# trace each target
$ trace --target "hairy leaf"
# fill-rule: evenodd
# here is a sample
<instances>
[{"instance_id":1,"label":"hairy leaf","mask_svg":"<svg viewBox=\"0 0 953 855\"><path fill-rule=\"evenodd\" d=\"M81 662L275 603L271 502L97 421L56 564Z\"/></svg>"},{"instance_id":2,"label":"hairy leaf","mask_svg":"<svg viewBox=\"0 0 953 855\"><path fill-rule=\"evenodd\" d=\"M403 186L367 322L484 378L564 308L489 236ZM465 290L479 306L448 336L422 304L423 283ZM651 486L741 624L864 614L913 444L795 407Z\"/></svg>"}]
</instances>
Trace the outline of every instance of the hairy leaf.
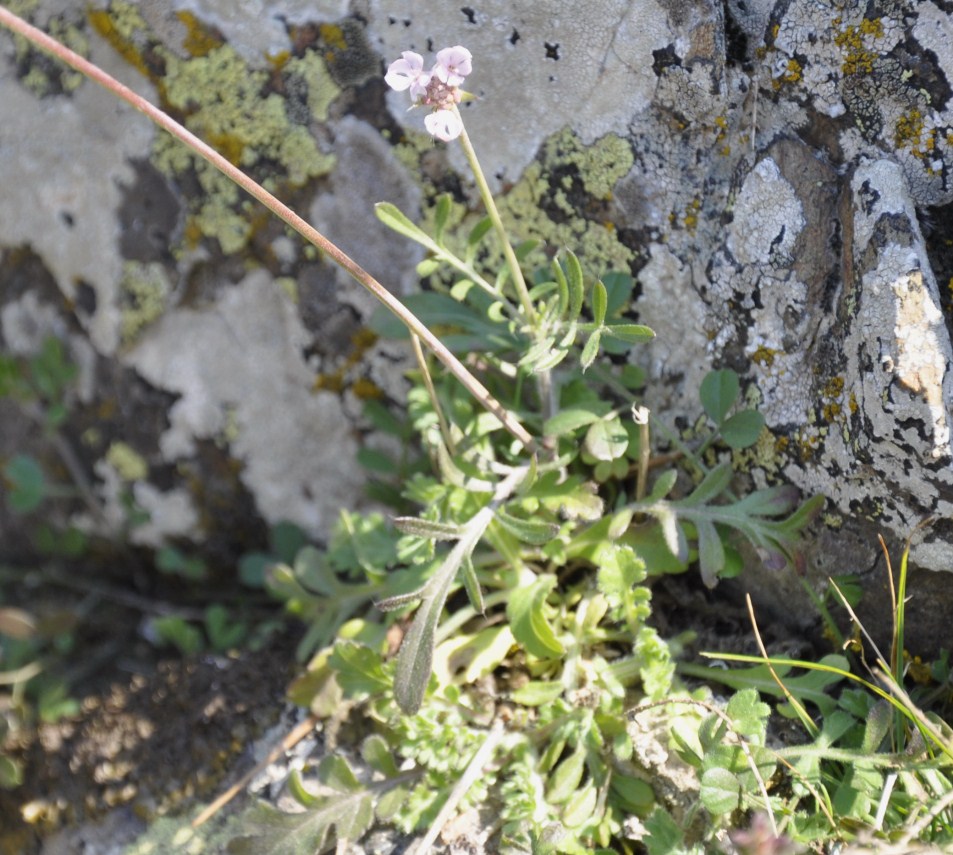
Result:
<instances>
[{"instance_id":1,"label":"hairy leaf","mask_svg":"<svg viewBox=\"0 0 953 855\"><path fill-rule=\"evenodd\" d=\"M726 769L720 768L713 768L704 772L701 779L699 795L702 803L709 812L716 816L729 813L739 807L741 792L740 784L736 776Z\"/></svg>"},{"instance_id":2,"label":"hairy leaf","mask_svg":"<svg viewBox=\"0 0 953 855\"><path fill-rule=\"evenodd\" d=\"M559 531L558 525L540 520L530 520L517 518L500 509L496 511L495 518L498 523L522 542L532 545L542 545L551 540Z\"/></svg>"},{"instance_id":3,"label":"hairy leaf","mask_svg":"<svg viewBox=\"0 0 953 855\"><path fill-rule=\"evenodd\" d=\"M373 794L365 789L355 792L335 795L321 799L318 804L302 813L285 814L264 803L260 803L248 813L243 822L244 836L231 841L228 851L234 855L309 855L325 851L337 840L359 840L374 822Z\"/></svg>"}]
</instances>

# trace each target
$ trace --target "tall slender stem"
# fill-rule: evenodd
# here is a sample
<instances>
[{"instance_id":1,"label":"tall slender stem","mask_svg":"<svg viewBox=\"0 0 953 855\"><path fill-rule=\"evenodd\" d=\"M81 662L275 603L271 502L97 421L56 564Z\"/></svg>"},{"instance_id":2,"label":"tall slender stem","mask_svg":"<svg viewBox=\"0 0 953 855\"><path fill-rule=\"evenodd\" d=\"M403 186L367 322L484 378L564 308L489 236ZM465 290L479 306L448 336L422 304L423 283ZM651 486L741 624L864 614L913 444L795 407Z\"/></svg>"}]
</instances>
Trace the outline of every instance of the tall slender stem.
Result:
<instances>
[{"instance_id":1,"label":"tall slender stem","mask_svg":"<svg viewBox=\"0 0 953 855\"><path fill-rule=\"evenodd\" d=\"M511 412L505 408L426 326L380 283L333 243L273 195L163 111L92 63L0 5L0 23L25 38L37 47L51 54L131 105L215 167L305 238L350 275L418 336L444 365L485 408L499 418L505 429L531 451L537 450L538 444Z\"/></svg>"},{"instance_id":2,"label":"tall slender stem","mask_svg":"<svg viewBox=\"0 0 953 855\"><path fill-rule=\"evenodd\" d=\"M472 170L483 202L502 246L504 255L515 287L526 316L528 323L532 324L536 315L520 265L510 242L494 200L459 112L455 105L454 110L461 121L462 130L459 139Z\"/></svg>"}]
</instances>

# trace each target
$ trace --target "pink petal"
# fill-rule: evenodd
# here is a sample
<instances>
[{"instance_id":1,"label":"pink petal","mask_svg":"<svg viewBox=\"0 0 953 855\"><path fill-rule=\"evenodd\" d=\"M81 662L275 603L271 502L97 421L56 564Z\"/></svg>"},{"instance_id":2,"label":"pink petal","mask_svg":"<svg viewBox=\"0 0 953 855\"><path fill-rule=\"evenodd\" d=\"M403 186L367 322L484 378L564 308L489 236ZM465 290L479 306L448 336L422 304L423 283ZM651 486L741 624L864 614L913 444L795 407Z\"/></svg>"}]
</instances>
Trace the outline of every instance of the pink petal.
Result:
<instances>
[{"instance_id":1,"label":"pink petal","mask_svg":"<svg viewBox=\"0 0 953 855\"><path fill-rule=\"evenodd\" d=\"M466 76L472 72L472 55L469 50L459 45L443 49L436 54L436 63L433 72L441 81L451 86L457 86L461 84Z\"/></svg>"},{"instance_id":2,"label":"pink petal","mask_svg":"<svg viewBox=\"0 0 953 855\"><path fill-rule=\"evenodd\" d=\"M385 76L385 81L389 86L397 91L402 91L412 87L420 87L425 88L431 74L423 71L423 59L421 55L411 51L402 52L402 58L391 63ZM412 88L411 94L417 97ZM425 81L421 82L422 77L426 77Z\"/></svg>"}]
</instances>

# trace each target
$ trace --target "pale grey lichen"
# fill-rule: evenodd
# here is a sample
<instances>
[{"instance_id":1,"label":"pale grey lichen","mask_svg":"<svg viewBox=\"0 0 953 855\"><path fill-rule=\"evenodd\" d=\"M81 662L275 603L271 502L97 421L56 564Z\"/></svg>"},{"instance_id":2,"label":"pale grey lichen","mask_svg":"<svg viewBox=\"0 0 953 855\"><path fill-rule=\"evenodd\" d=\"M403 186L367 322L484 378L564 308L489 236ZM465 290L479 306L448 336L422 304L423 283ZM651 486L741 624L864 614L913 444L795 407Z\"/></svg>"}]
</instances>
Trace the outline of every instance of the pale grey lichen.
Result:
<instances>
[{"instance_id":1,"label":"pale grey lichen","mask_svg":"<svg viewBox=\"0 0 953 855\"><path fill-rule=\"evenodd\" d=\"M175 393L179 398L169 411L169 427L158 440L163 459L172 462L194 455L196 439L223 437L233 419L231 453L244 464L240 475L267 522L291 521L316 534L327 531L340 508L358 492L362 477L353 463L355 448L350 426L331 393L310 391L314 376L303 358L311 337L301 323L294 304L264 271L259 270L222 293L214 304L201 309L180 309L162 317L128 354L128 363L157 388Z\"/></svg>"}]
</instances>

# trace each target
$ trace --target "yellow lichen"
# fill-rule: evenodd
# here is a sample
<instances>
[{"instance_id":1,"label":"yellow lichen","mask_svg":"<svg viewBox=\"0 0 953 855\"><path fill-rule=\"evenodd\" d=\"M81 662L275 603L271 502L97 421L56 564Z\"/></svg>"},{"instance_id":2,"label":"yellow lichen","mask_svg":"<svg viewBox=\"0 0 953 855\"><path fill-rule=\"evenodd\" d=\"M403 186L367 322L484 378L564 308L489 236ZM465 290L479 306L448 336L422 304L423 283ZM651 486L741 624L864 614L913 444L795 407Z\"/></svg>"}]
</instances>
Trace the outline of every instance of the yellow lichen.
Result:
<instances>
[{"instance_id":1,"label":"yellow lichen","mask_svg":"<svg viewBox=\"0 0 953 855\"><path fill-rule=\"evenodd\" d=\"M701 208L701 199L695 197L688 205L682 219L682 223L686 230L693 234L696 229L698 222L698 214Z\"/></svg>"},{"instance_id":2,"label":"yellow lichen","mask_svg":"<svg viewBox=\"0 0 953 855\"><path fill-rule=\"evenodd\" d=\"M108 9L101 10L91 9L87 14L93 29L101 35L125 61L149 79L153 79L152 71L145 62L139 42L147 29L147 25L135 5L121 0L114 0Z\"/></svg>"},{"instance_id":3,"label":"yellow lichen","mask_svg":"<svg viewBox=\"0 0 953 855\"><path fill-rule=\"evenodd\" d=\"M129 483L145 480L148 475L148 465L143 457L127 444L121 441L114 441L106 452L106 460L112 467L123 481Z\"/></svg>"},{"instance_id":4,"label":"yellow lichen","mask_svg":"<svg viewBox=\"0 0 953 855\"><path fill-rule=\"evenodd\" d=\"M144 328L156 321L165 312L170 286L164 268L157 262L145 264L128 260L124 265L122 276L119 283L121 316L120 333L122 342L127 345L136 338Z\"/></svg>"},{"instance_id":5,"label":"yellow lichen","mask_svg":"<svg viewBox=\"0 0 953 855\"><path fill-rule=\"evenodd\" d=\"M224 42L219 35L196 17L192 12L186 10L176 11L176 17L186 26L187 34L183 42L183 47L192 57L205 57L213 50L221 46Z\"/></svg>"},{"instance_id":6,"label":"yellow lichen","mask_svg":"<svg viewBox=\"0 0 953 855\"><path fill-rule=\"evenodd\" d=\"M844 385L844 379L840 376L836 376L829 379L822 392L823 396L830 399L839 397L843 391Z\"/></svg>"},{"instance_id":7,"label":"yellow lichen","mask_svg":"<svg viewBox=\"0 0 953 855\"><path fill-rule=\"evenodd\" d=\"M326 23L320 25L318 29L321 39L332 49L342 51L346 50L348 46L344 33L340 26Z\"/></svg>"},{"instance_id":8,"label":"yellow lichen","mask_svg":"<svg viewBox=\"0 0 953 855\"><path fill-rule=\"evenodd\" d=\"M788 83L795 83L801 80L803 71L802 67L796 59L790 58L787 63L785 71L781 79Z\"/></svg>"},{"instance_id":9,"label":"yellow lichen","mask_svg":"<svg viewBox=\"0 0 953 855\"><path fill-rule=\"evenodd\" d=\"M842 64L842 72L846 75L868 74L872 72L877 53L866 46L865 39L878 39L883 37L884 29L880 19L863 19L859 26L849 25L835 35L834 42L844 53ZM839 19L834 25L839 26Z\"/></svg>"},{"instance_id":10,"label":"yellow lichen","mask_svg":"<svg viewBox=\"0 0 953 855\"><path fill-rule=\"evenodd\" d=\"M934 128L926 129L925 117L919 109L913 108L896 120L894 132L894 142L898 149L909 148L911 154L919 158L925 158L932 154L936 145L936 132Z\"/></svg>"}]
</instances>

